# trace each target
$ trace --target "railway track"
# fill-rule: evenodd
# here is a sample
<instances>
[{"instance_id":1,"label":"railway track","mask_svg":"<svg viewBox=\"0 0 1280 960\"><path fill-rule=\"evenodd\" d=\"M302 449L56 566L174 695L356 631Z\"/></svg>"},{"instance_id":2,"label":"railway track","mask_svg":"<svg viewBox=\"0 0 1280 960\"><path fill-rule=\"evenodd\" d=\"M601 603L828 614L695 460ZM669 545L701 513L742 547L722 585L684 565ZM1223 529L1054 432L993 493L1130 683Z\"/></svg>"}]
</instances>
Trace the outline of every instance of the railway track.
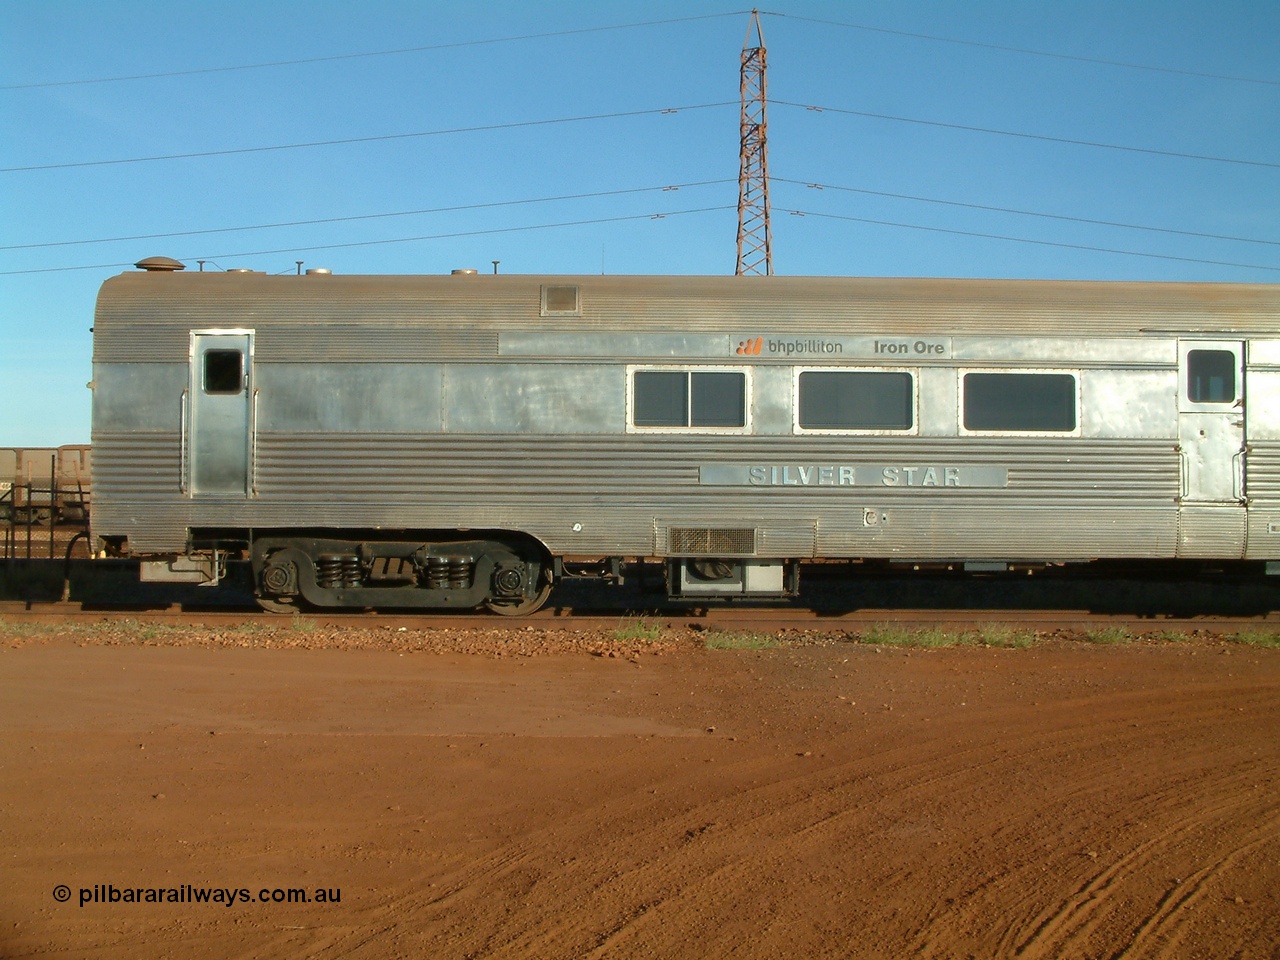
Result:
<instances>
[{"instance_id":1,"label":"railway track","mask_svg":"<svg viewBox=\"0 0 1280 960\"><path fill-rule=\"evenodd\" d=\"M550 607L529 616L499 618L484 614L431 614L384 612L338 613L305 610L292 618L248 608L201 609L175 604L165 607L116 606L67 602L32 602L0 601L0 618L32 624L86 624L121 621L225 629L251 625L329 630L438 630L483 632L521 630L584 632L610 634L641 626L650 630L683 630L773 634L785 633L859 635L883 629L973 631L998 625L1039 633L1090 633L1112 628L1138 635L1191 633L1224 634L1252 631L1280 632L1280 612L1248 616L1206 615L1193 616L1114 614L1065 609L1046 610L869 608L836 613L793 608L748 607L694 607L603 611L597 608Z\"/></svg>"},{"instance_id":2,"label":"railway track","mask_svg":"<svg viewBox=\"0 0 1280 960\"><path fill-rule=\"evenodd\" d=\"M661 584L641 571L622 586L606 587L590 581L567 581L557 587L546 607L530 616L499 617L485 612L343 612L304 609L296 616L306 627L322 630L405 630L578 632L612 636L624 630L711 631L772 634L861 635L884 629L976 631L998 623L1024 632L1082 634L1116 628L1132 635L1280 631L1280 579L1213 575L1180 579L1124 577L972 577L924 574L841 576L819 566L802 579L803 593L798 603L693 605L666 600ZM0 618L33 623L87 623L125 620L226 629L252 624L265 628L298 625L290 615L264 612L255 605L247 572L238 567L219 589L140 584L136 565L124 561L0 563Z\"/></svg>"}]
</instances>

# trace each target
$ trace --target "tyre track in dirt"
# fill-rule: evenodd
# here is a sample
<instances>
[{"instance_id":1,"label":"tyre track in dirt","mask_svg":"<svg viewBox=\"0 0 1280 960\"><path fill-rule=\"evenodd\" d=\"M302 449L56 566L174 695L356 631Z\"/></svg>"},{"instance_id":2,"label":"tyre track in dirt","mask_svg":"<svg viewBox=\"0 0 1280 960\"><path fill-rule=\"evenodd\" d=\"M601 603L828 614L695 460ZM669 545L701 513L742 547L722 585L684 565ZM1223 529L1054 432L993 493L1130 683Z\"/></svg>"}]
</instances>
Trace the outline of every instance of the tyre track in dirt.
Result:
<instances>
[{"instance_id":1,"label":"tyre track in dirt","mask_svg":"<svg viewBox=\"0 0 1280 960\"><path fill-rule=\"evenodd\" d=\"M1060 956L1078 949L1087 957L1096 940L1140 947L1139 931L1150 942L1157 928L1130 911L1111 917L1106 905L1128 896L1128 880L1218 824L1274 820L1275 805L1240 803L1264 770L1196 778L1204 757L1184 751L1181 768L1137 771L1129 777L1155 781L1143 791L1113 799L1158 833L1100 872L1064 871L1077 886L1067 886L1049 909L1018 890L1043 888L1034 856L996 873L981 866L1001 862L990 853L995 848L1027 849L1042 814L1023 816L995 799L996 816L982 823L975 812L994 803L984 791L969 797L963 783L984 778L1008 783L1020 765L1049 769L1076 755L1072 777L1054 786L1066 818L1075 822L1116 790L1109 758L1140 749L1144 733L1123 737L1126 719L1150 709L1150 697L1123 693L1106 700L1064 702L1057 723L1021 738L1007 736L996 756L990 743L889 747L873 751L874 757L833 764L797 753L798 767L817 766L818 771L786 772L763 785L712 795L686 809L663 813L636 790L610 797L615 817L631 828L599 843L591 870L563 865L538 873L539 852L549 848L578 849L601 825L583 816L571 816L449 878L456 895L431 905L456 908L458 898L481 901L497 890L522 906L487 935L476 956L529 956L534 944L554 957L557 944L585 946L591 935L614 950L642 946L658 955L679 956L679 945L705 924L732 930L733 918L715 891L734 890L746 902L773 906L769 878L796 874L797 864L813 864L804 881L828 901L854 866L864 876L862 885L921 903L952 903L902 921L915 928L909 953L921 956L955 956L955 947L998 913L1017 918L999 938L977 937L974 954L993 946L992 956ZM1207 690L1165 705L1181 724L1165 740L1185 743L1194 730L1214 722L1218 709L1200 706L1234 693L1232 711L1266 707L1264 694ZM897 867L888 856L896 839L915 834L950 836L958 823L972 826L970 842L933 841L946 860L945 889L911 862ZM1071 845L1069 835L1057 843L1056 864L1093 866L1094 859ZM855 838L877 837L890 850L859 859ZM782 931L794 920L767 908L758 918L767 930ZM630 850L667 850L659 861L628 862ZM673 836L698 849L696 859L670 852ZM1123 832L1112 831L1099 837L1115 847L1128 842ZM398 913L416 915L422 905L409 896ZM569 915L554 908L566 897L582 907ZM985 722L1009 730L998 710ZM1168 928L1178 912L1166 909L1161 925ZM1256 846L1276 845L1273 832L1258 840ZM969 888L968 895L948 896L959 884ZM826 955L850 955L846 943ZM1099 770L1099 777L1080 776L1079 770ZM1093 720L1085 705L1108 720Z\"/></svg>"},{"instance_id":2,"label":"tyre track in dirt","mask_svg":"<svg viewBox=\"0 0 1280 960\"><path fill-rule=\"evenodd\" d=\"M1280 803L1242 803L1239 791L1248 794L1247 778L1229 778L1216 784L1218 797L1201 796L1198 803L1166 804L1150 813L1161 820L1160 835L1139 844L1091 877L1064 899L1034 917L1029 934L1013 946L1012 955L1029 958L1056 957L1098 950L1098 943L1124 943L1112 956L1161 958L1180 956L1167 941L1188 924L1203 919L1190 916L1190 910L1204 895L1209 881L1222 881L1229 865L1264 846L1280 850L1280 831L1274 826ZM1202 859L1192 848L1210 834L1215 838L1215 848L1229 851L1185 879L1173 874L1167 882L1169 887L1144 916L1135 900L1142 895L1129 889L1132 876L1145 876L1157 870L1167 873ZM1118 901L1129 908L1117 917ZM1139 922L1130 935L1125 929Z\"/></svg>"},{"instance_id":3,"label":"tyre track in dirt","mask_svg":"<svg viewBox=\"0 0 1280 960\"><path fill-rule=\"evenodd\" d=\"M1209 882L1220 880L1227 872L1227 868L1241 869L1238 862L1280 847L1280 831L1275 824L1275 812L1273 808L1267 812L1271 820L1249 831L1255 836L1186 880L1178 882L1157 904L1157 908L1137 932L1131 942L1116 955L1117 960L1142 957L1176 957L1182 955L1182 942L1190 921L1188 909L1206 897ZM1237 953L1242 945L1237 945Z\"/></svg>"},{"instance_id":4,"label":"tyre track in dirt","mask_svg":"<svg viewBox=\"0 0 1280 960\"><path fill-rule=\"evenodd\" d=\"M1208 728L1237 720L1232 715L1246 709L1260 717L1274 716L1273 705L1259 692L1227 688L1210 692L1232 703L1228 708L1201 693L1165 702L1162 717L1174 716L1164 740L1171 750L1156 752L1135 719L1151 706L1127 696L1092 703L1093 709L1111 719L1051 733L1053 746L1039 748L1041 769L1068 764L1073 776L1055 789L1050 813L1069 827L1047 830L1036 821L1046 807L1034 803L1035 814L996 829L980 859L994 855L994 848L1026 849L1035 834L1046 860L1021 864L1000 877L974 876L975 887L946 910L933 914L914 940L920 956L951 956L951 950L930 950L931 942L953 943L966 924L952 915L992 913L999 903L1010 919L1001 937L977 955L1032 957L1121 956L1098 944L1126 944L1131 956L1144 956L1139 928L1150 928L1160 882L1151 882L1152 873L1165 873L1174 886L1200 860L1195 845L1211 837L1219 850L1253 845L1251 825L1275 823L1280 806L1264 792L1275 777L1274 757L1241 757L1228 769ZM1060 899L1046 901L1038 874L1050 869L1061 871ZM1121 780L1117 780L1116 759L1131 758ZM1280 850L1273 829L1261 843ZM1071 757L1093 741L1092 755Z\"/></svg>"},{"instance_id":5,"label":"tyre track in dirt","mask_svg":"<svg viewBox=\"0 0 1280 960\"><path fill-rule=\"evenodd\" d=\"M315 956L520 960L596 957L1035 958L1268 958L1280 935L1280 800L1280 653L1209 646L900 651L841 645L752 652L683 650L634 660L559 654L522 661L369 652L58 646L0 651L0 842L20 854L0 881L0 901L36 907L17 924L0 923L0 954L72 958ZM56 909L47 887L77 863L82 877L323 878L344 888L341 910Z\"/></svg>"}]
</instances>

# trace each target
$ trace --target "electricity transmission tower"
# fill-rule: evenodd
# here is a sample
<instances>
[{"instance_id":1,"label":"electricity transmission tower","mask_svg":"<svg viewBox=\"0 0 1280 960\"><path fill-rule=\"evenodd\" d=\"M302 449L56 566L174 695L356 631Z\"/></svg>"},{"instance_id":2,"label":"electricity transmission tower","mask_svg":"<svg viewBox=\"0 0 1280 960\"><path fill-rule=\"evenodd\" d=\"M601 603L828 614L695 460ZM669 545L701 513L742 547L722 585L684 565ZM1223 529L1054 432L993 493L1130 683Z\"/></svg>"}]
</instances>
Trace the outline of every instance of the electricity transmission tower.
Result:
<instances>
[{"instance_id":1,"label":"electricity transmission tower","mask_svg":"<svg viewBox=\"0 0 1280 960\"><path fill-rule=\"evenodd\" d=\"M736 275L772 275L767 163L766 76L766 53L758 11L753 9L741 57L741 132ZM755 46L750 45L753 28L758 42Z\"/></svg>"}]
</instances>

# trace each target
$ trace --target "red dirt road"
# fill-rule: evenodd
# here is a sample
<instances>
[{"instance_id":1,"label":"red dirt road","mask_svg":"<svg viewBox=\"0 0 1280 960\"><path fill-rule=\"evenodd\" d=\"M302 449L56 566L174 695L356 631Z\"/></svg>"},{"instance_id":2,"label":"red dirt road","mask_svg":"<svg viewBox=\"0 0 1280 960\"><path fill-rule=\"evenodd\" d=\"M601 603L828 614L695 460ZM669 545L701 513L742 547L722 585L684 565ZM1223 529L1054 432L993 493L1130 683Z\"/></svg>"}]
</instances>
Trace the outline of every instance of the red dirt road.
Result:
<instances>
[{"instance_id":1,"label":"red dirt road","mask_svg":"<svg viewBox=\"0 0 1280 960\"><path fill-rule=\"evenodd\" d=\"M892 650L845 644L752 651L704 651L686 639L656 653L622 645L614 656L551 648L526 656L381 650L343 643L315 649L21 636L0 631L0 953L5 958L699 958L1280 958L1280 650L1201 643L1105 647L1056 642L1027 649ZM270 902L274 890L339 895L337 903ZM231 890L232 902L192 902L198 890Z\"/></svg>"}]
</instances>

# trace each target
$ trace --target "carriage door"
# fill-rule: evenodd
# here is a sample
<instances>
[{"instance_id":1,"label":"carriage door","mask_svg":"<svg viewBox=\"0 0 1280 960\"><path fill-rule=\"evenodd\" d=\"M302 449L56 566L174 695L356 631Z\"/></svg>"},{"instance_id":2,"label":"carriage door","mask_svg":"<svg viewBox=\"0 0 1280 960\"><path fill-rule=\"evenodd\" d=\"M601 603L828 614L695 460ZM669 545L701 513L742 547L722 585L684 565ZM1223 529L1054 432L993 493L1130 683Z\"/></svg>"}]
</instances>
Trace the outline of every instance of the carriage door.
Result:
<instances>
[{"instance_id":1,"label":"carriage door","mask_svg":"<svg viewBox=\"0 0 1280 960\"><path fill-rule=\"evenodd\" d=\"M1179 352L1179 447L1181 459L1181 478L1179 532L1179 555L1193 557L1242 557L1245 546L1245 432L1243 343L1236 341L1181 341Z\"/></svg>"},{"instance_id":2,"label":"carriage door","mask_svg":"<svg viewBox=\"0 0 1280 960\"><path fill-rule=\"evenodd\" d=\"M250 490L252 447L252 390L253 332L244 330L193 332L191 336L191 365L186 414L185 474L191 496L246 496Z\"/></svg>"}]
</instances>

